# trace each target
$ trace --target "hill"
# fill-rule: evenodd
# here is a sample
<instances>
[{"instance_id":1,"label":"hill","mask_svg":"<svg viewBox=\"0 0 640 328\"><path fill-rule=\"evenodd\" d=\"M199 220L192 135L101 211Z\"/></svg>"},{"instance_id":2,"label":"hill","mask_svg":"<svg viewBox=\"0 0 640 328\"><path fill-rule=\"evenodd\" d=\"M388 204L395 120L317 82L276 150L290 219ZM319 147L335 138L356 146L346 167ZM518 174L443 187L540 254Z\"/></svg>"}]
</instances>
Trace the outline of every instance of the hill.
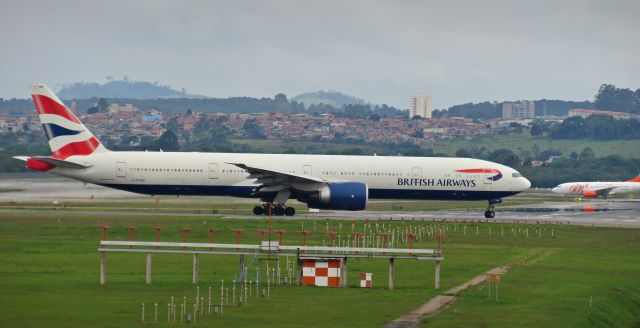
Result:
<instances>
[{"instance_id":1,"label":"hill","mask_svg":"<svg viewBox=\"0 0 640 328\"><path fill-rule=\"evenodd\" d=\"M169 86L161 84L141 81L119 80L114 80L103 84L95 83L87 83L83 82L71 84L63 87L57 94L61 99L69 100L74 99L109 98L149 99L170 98L202 98L204 97L189 94L183 89L179 91L173 89Z\"/></svg>"},{"instance_id":2,"label":"hill","mask_svg":"<svg viewBox=\"0 0 640 328\"><path fill-rule=\"evenodd\" d=\"M319 91L317 92L312 92L304 93L290 99L297 102L302 103L307 107L312 105L316 105L321 104L329 105L336 108L341 108L345 105L365 105L365 100L358 98L338 92L334 91Z\"/></svg>"}]
</instances>

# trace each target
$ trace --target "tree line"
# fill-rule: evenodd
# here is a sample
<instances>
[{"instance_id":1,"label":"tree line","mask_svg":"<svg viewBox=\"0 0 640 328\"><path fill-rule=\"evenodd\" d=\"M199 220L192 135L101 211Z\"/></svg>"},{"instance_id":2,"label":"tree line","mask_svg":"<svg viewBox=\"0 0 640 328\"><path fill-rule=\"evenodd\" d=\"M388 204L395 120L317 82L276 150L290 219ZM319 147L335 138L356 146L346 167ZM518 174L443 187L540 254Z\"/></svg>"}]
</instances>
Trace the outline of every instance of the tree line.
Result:
<instances>
[{"instance_id":1,"label":"tree line","mask_svg":"<svg viewBox=\"0 0 640 328\"><path fill-rule=\"evenodd\" d=\"M560 123L546 122L539 120L532 122L530 132L531 136L540 136L547 135L553 139L571 139L575 140L579 139L602 140L640 139L640 122L636 119L616 119L610 116L602 115L592 115L586 118L577 116L567 118Z\"/></svg>"},{"instance_id":2,"label":"tree line","mask_svg":"<svg viewBox=\"0 0 640 328\"><path fill-rule=\"evenodd\" d=\"M627 158L617 155L602 157L597 157L594 151L587 146L579 153L573 152L567 157L559 157L563 154L556 150L545 150L533 149L533 153L529 156L522 158L512 151L507 149L498 149L490 151L483 148L467 150L462 148L456 152L456 157L469 157L487 160L513 167L530 180L533 188L551 188L565 182L578 181L625 181L633 178L640 174L640 158ZM533 159L544 161L540 166L532 166ZM556 156L554 161L548 161L552 156Z\"/></svg>"},{"instance_id":3,"label":"tree line","mask_svg":"<svg viewBox=\"0 0 640 328\"><path fill-rule=\"evenodd\" d=\"M625 88L618 88L614 85L610 84L602 84L595 98L595 105L597 109L624 112L635 113L640 114L640 89L633 90Z\"/></svg>"}]
</instances>

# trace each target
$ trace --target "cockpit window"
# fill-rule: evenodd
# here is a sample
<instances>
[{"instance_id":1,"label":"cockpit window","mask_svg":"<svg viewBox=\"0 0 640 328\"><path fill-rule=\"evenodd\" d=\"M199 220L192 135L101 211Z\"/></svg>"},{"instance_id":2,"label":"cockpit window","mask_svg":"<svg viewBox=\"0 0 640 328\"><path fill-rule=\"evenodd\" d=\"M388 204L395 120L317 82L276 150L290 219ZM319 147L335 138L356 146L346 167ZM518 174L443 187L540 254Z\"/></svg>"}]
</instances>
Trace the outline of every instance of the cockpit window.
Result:
<instances>
[{"instance_id":1,"label":"cockpit window","mask_svg":"<svg viewBox=\"0 0 640 328\"><path fill-rule=\"evenodd\" d=\"M512 173L512 177L514 178L518 178L523 176L519 173L517 172L513 172L515 173Z\"/></svg>"}]
</instances>

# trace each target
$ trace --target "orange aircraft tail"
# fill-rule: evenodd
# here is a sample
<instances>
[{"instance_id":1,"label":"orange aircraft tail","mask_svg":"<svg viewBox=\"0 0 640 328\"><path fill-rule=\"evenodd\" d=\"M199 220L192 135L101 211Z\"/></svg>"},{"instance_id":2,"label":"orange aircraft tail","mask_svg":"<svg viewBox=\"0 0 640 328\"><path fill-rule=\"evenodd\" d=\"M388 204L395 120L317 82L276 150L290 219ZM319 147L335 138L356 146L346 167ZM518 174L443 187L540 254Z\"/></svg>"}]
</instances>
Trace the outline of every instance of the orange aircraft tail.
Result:
<instances>
[{"instance_id":1,"label":"orange aircraft tail","mask_svg":"<svg viewBox=\"0 0 640 328\"><path fill-rule=\"evenodd\" d=\"M628 182L640 182L640 175L635 178L627 181Z\"/></svg>"}]
</instances>

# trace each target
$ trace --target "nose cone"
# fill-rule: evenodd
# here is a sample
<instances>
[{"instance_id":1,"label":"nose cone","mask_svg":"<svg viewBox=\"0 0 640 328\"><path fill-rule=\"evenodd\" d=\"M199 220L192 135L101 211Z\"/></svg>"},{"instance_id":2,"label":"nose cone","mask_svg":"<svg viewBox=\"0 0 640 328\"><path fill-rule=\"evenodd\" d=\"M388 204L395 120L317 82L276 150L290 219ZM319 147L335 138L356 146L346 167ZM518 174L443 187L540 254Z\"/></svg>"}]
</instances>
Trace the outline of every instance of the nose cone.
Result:
<instances>
[{"instance_id":1,"label":"nose cone","mask_svg":"<svg viewBox=\"0 0 640 328\"><path fill-rule=\"evenodd\" d=\"M531 182L527 179L523 177L522 178L522 190L526 190L530 188L531 186Z\"/></svg>"},{"instance_id":2,"label":"nose cone","mask_svg":"<svg viewBox=\"0 0 640 328\"><path fill-rule=\"evenodd\" d=\"M551 191L555 193L559 193L560 191L560 186L557 186L551 189Z\"/></svg>"}]
</instances>

